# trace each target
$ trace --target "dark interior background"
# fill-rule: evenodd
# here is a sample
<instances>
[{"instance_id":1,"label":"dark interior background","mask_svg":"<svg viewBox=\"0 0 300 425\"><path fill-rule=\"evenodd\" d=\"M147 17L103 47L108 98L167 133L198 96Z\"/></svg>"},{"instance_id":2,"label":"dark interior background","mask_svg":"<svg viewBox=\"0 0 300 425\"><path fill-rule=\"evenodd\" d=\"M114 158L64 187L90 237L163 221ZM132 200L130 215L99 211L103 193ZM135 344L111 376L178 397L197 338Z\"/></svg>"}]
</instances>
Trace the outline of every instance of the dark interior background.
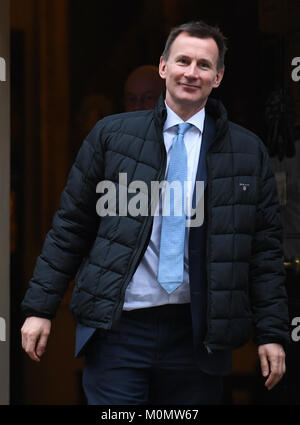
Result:
<instances>
[{"instance_id":1,"label":"dark interior background","mask_svg":"<svg viewBox=\"0 0 300 425\"><path fill-rule=\"evenodd\" d=\"M20 311L20 305L54 213L69 170L84 136L94 123L86 116L85 101L91 95L100 95L98 119L109 113L121 112L123 108L122 98L124 82L129 73L139 65L150 64L158 65L167 35L172 27L186 21L202 19L208 23L218 25L227 37L229 50L225 62L226 71L221 87L212 95L222 99L230 119L257 133L265 142L269 139L265 116L267 99L274 90L286 90L292 103L289 125L297 139L300 125L300 83L292 80L292 59L300 55L300 2L296 0L129 0L125 1L79 0L11 0L12 133L11 254L11 403L16 404L84 404L85 400L80 386L82 359L73 359L75 324L68 307L73 282L67 292L55 319L46 354L40 364L35 364L21 351L20 330L23 320ZM255 346L251 342L234 353L233 375L225 380L224 402L230 404L284 403L294 397L286 379L270 394L264 389L258 365ZM297 372L291 359L292 376Z\"/></svg>"}]
</instances>

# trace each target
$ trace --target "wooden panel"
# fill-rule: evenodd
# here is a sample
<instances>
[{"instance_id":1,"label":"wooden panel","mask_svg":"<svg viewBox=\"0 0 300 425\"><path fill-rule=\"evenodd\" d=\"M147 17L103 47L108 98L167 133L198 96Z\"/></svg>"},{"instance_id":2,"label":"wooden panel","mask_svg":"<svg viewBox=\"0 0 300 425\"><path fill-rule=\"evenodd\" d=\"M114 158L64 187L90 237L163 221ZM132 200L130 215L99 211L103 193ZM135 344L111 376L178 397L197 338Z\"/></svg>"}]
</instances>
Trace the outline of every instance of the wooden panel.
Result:
<instances>
[{"instance_id":1,"label":"wooden panel","mask_svg":"<svg viewBox=\"0 0 300 425\"><path fill-rule=\"evenodd\" d=\"M39 26L39 53L40 75L40 150L41 190L41 228L43 237L49 229L53 214L57 208L61 191L64 186L69 169L69 96L68 41L68 0L40 0L38 4Z\"/></svg>"},{"instance_id":2,"label":"wooden panel","mask_svg":"<svg viewBox=\"0 0 300 425\"><path fill-rule=\"evenodd\" d=\"M24 197L26 201L23 206L23 282L19 282L27 288L37 257L40 253L45 236L50 227L53 215L58 207L60 194L65 184L70 165L70 155L69 136L70 126L69 113L70 107L69 84L69 26L69 0L12 0L11 20L12 28L25 33L25 58L24 81L25 102L24 111L26 127L22 139L16 142L24 144ZM72 285L65 296L56 318L52 322L52 329L46 353L39 364L34 363L22 352L20 360L23 364L22 378L18 384L23 387L18 402L22 404L80 404L83 400L80 382L82 363L82 359L74 359L75 323L69 311L69 301ZM19 334L19 328L13 331Z\"/></svg>"}]
</instances>

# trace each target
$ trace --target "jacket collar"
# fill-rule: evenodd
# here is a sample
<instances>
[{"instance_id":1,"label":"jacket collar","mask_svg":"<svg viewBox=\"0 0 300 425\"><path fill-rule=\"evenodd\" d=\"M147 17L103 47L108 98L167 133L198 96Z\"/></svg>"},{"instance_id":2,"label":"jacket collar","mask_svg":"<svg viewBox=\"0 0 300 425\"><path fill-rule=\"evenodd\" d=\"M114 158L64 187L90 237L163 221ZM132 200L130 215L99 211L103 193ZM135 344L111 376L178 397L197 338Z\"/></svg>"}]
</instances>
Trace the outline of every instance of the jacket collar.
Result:
<instances>
[{"instance_id":1,"label":"jacket collar","mask_svg":"<svg viewBox=\"0 0 300 425\"><path fill-rule=\"evenodd\" d=\"M165 121L167 117L167 112L165 104L165 100L166 92L167 91L163 90L160 96L156 105L156 107L154 110L154 115L157 122L161 128L163 128Z\"/></svg>"},{"instance_id":2,"label":"jacket collar","mask_svg":"<svg viewBox=\"0 0 300 425\"><path fill-rule=\"evenodd\" d=\"M222 138L228 130L228 121L227 112L221 101L209 97L206 104L205 108L207 113L214 119L216 127L216 139ZM167 117L167 112L165 104L165 99L166 91L164 90L161 94L158 100L156 107L154 111L155 118L161 128L163 128L165 121Z\"/></svg>"}]
</instances>

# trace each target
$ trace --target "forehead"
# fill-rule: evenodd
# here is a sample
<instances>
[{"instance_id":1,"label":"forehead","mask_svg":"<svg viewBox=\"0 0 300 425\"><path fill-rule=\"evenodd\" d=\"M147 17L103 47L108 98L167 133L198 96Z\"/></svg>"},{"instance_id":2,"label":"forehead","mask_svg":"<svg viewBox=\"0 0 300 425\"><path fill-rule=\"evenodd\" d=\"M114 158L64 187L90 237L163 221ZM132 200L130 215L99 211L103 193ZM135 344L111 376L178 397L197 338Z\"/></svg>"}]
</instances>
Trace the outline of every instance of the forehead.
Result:
<instances>
[{"instance_id":1,"label":"forehead","mask_svg":"<svg viewBox=\"0 0 300 425\"><path fill-rule=\"evenodd\" d=\"M181 32L172 43L169 56L173 57L183 55L194 57L200 59L204 57L211 60L216 63L218 59L219 53L217 44L213 38L200 38L192 36L184 32Z\"/></svg>"}]
</instances>

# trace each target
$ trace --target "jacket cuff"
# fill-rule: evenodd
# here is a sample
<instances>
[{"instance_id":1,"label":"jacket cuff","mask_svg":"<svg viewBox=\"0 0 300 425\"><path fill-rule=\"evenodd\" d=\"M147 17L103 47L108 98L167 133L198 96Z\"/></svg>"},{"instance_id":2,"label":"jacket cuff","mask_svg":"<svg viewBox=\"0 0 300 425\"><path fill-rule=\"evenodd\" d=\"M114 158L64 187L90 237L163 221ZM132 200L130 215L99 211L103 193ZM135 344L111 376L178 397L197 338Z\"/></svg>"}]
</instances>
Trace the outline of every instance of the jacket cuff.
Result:
<instances>
[{"instance_id":1,"label":"jacket cuff","mask_svg":"<svg viewBox=\"0 0 300 425\"><path fill-rule=\"evenodd\" d=\"M273 336L275 337L264 337L256 338L254 339L254 343L258 346L273 343L280 344L283 348L285 352L286 352L291 341L290 339L277 337Z\"/></svg>"},{"instance_id":2,"label":"jacket cuff","mask_svg":"<svg viewBox=\"0 0 300 425\"><path fill-rule=\"evenodd\" d=\"M22 311L23 320L27 319L29 317L37 317L44 318L50 320L54 319L52 318L54 317L48 314L43 313L28 309Z\"/></svg>"}]
</instances>

